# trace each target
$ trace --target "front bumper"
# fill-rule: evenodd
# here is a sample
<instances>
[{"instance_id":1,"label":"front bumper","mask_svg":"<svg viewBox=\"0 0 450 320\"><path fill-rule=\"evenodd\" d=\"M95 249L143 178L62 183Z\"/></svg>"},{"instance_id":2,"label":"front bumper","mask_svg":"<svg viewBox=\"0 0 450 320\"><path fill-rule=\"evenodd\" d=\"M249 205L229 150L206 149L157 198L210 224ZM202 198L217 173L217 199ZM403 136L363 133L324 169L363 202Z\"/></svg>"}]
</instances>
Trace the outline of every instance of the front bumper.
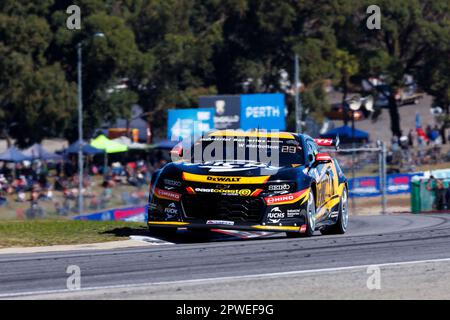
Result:
<instances>
[{"instance_id":1,"label":"front bumper","mask_svg":"<svg viewBox=\"0 0 450 320\"><path fill-rule=\"evenodd\" d=\"M181 227L207 229L220 229L293 232L303 232L306 228L306 204L309 194L309 188L291 193L266 196L238 196L206 194L182 194L178 196L156 190L149 205L148 220L148 225L152 227Z\"/></svg>"},{"instance_id":2,"label":"front bumper","mask_svg":"<svg viewBox=\"0 0 450 320\"><path fill-rule=\"evenodd\" d=\"M175 228L173 227L180 228L205 229L223 229L232 230L255 231L261 231L284 232L295 232L304 233L306 230L306 224L298 226L286 226L264 225L254 224L256 225L238 225L216 224L195 223L187 222L156 221L148 221L148 226L153 227L157 227L168 228L166 227Z\"/></svg>"}]
</instances>

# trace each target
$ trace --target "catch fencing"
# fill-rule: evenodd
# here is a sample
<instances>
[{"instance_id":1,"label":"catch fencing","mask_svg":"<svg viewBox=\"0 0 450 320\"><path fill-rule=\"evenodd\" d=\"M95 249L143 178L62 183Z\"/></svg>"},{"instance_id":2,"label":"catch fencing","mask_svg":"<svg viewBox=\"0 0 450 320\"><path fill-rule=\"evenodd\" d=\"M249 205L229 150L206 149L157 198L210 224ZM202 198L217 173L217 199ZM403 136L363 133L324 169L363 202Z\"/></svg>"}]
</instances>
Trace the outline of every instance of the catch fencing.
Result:
<instances>
[{"instance_id":1,"label":"catch fencing","mask_svg":"<svg viewBox=\"0 0 450 320\"><path fill-rule=\"evenodd\" d=\"M349 195L350 201L350 209L352 214L358 213L363 209L356 199L366 197L380 197L380 201L377 206L376 201L370 201L375 207L379 207L374 210L378 210L382 213L387 213L387 199L388 189L387 185L388 181L386 165L386 147L383 142L378 141L375 146L367 147L346 147L335 150L326 150L336 158L341 168L344 172L348 180ZM407 186L410 185L408 180Z\"/></svg>"}]
</instances>

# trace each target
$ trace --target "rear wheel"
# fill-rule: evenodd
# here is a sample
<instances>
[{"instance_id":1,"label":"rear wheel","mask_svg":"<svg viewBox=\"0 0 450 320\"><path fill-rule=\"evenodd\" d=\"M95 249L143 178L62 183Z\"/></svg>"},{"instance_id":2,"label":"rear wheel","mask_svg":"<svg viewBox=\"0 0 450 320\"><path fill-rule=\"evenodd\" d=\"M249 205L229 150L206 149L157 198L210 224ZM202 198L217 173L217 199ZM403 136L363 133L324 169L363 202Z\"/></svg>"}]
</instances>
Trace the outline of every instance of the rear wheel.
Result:
<instances>
[{"instance_id":1,"label":"rear wheel","mask_svg":"<svg viewBox=\"0 0 450 320\"><path fill-rule=\"evenodd\" d=\"M151 235L157 236L168 237L172 236L176 233L177 229L178 228L170 227L157 227L149 226L148 229Z\"/></svg>"},{"instance_id":2,"label":"rear wheel","mask_svg":"<svg viewBox=\"0 0 450 320\"><path fill-rule=\"evenodd\" d=\"M339 204L339 210L337 222L334 225L325 227L324 228L320 230L323 235L338 234L343 234L346 232L348 224L348 194L347 189L345 186L341 198L341 200Z\"/></svg>"},{"instance_id":3,"label":"rear wheel","mask_svg":"<svg viewBox=\"0 0 450 320\"><path fill-rule=\"evenodd\" d=\"M287 233L287 236L291 238L304 236L309 237L313 235L315 230L315 215L316 211L315 204L315 200L314 195L312 191L310 191L309 196L307 201L306 218L306 231L303 233L295 232L297 233Z\"/></svg>"}]
</instances>

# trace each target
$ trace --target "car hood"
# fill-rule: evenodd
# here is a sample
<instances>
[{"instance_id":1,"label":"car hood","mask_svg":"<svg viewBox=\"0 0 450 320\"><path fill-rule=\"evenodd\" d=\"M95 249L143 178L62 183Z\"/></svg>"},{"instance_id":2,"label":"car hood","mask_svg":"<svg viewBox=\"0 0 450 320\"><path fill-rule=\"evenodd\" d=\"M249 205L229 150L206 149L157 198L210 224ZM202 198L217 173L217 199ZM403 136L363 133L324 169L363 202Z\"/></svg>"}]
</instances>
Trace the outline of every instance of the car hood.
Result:
<instances>
[{"instance_id":1,"label":"car hood","mask_svg":"<svg viewBox=\"0 0 450 320\"><path fill-rule=\"evenodd\" d=\"M163 168L164 173L171 174L175 174L184 172L203 175L226 176L242 176L246 177L255 176L272 176L277 175L278 180L284 178L280 176L285 176L289 179L294 178L288 176L294 172L302 172L303 166L291 167L293 166L285 167L278 167L263 163L249 162L217 162L195 163L179 162L177 163L169 163Z\"/></svg>"}]
</instances>

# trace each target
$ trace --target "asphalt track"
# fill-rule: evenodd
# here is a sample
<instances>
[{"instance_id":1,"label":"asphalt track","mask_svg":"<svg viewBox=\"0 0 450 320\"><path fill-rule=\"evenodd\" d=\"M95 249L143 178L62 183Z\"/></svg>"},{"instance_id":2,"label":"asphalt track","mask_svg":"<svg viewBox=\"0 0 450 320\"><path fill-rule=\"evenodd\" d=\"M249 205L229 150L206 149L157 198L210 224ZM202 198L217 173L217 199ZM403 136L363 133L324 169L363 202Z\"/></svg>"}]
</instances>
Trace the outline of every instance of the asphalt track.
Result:
<instances>
[{"instance_id":1,"label":"asphalt track","mask_svg":"<svg viewBox=\"0 0 450 320\"><path fill-rule=\"evenodd\" d=\"M450 299L450 215L398 215L350 217L348 234L336 236L321 236L319 232L311 238L288 239L282 234L243 234L255 237L249 239L215 232L208 237L200 237L187 231L181 231L165 245L151 245L147 247L104 250L0 255L0 298L43 298L174 299L306 299L329 298L345 299L400 298L437 298ZM71 265L78 265L81 271L81 290L71 291L67 289L67 268ZM376 288L367 286L370 276L374 274L373 268L379 268L381 280Z\"/></svg>"}]
</instances>

